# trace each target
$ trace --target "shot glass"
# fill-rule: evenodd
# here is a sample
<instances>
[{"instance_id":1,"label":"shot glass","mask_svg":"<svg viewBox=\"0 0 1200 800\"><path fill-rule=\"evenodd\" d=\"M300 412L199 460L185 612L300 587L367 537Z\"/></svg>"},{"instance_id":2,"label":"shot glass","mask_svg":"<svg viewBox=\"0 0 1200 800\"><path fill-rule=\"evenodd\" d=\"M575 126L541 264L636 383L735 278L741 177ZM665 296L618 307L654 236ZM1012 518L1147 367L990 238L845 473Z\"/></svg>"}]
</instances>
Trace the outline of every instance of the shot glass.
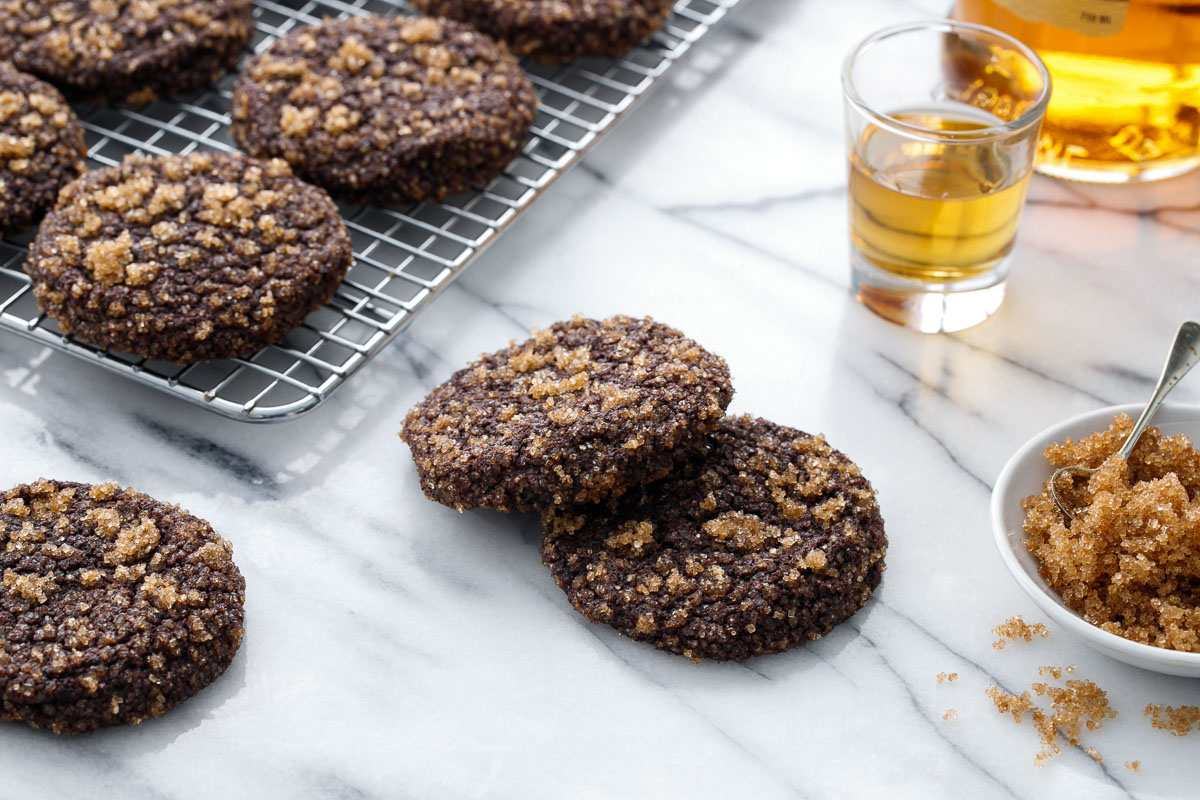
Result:
<instances>
[{"instance_id":1,"label":"shot glass","mask_svg":"<svg viewBox=\"0 0 1200 800\"><path fill-rule=\"evenodd\" d=\"M1050 92L1050 77L1035 52L1011 37L983 26L946 20L906 23L878 31L859 44L846 59L842 75L849 168L849 220L853 285L857 299L875 313L895 323L924 332L956 331L978 324L995 312L1003 300L1010 262Z\"/></svg>"}]
</instances>

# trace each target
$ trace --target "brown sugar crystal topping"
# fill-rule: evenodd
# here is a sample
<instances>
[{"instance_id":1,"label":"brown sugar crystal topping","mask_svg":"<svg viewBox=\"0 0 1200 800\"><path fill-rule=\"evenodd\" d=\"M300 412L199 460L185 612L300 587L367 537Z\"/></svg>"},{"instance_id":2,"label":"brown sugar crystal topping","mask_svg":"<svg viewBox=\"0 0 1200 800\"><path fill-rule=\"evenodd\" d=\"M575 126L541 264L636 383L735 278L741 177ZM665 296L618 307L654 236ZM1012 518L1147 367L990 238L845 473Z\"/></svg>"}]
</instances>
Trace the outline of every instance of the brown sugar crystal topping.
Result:
<instances>
[{"instance_id":1,"label":"brown sugar crystal topping","mask_svg":"<svg viewBox=\"0 0 1200 800\"><path fill-rule=\"evenodd\" d=\"M460 509L482 507L527 511L603 499L645 482L663 477L678 460L703 444L703 435L715 427L733 395L726 363L674 329L651 320L618 316L600 322L579 317L535 332L531 339L486 356L454 375L409 412L401 435L411 448L425 493L432 499Z\"/></svg>"},{"instance_id":2,"label":"brown sugar crystal topping","mask_svg":"<svg viewBox=\"0 0 1200 800\"><path fill-rule=\"evenodd\" d=\"M59 189L86 170L84 133L74 114L56 89L0 61L0 234L18 232L30 226L52 205Z\"/></svg>"},{"instance_id":3,"label":"brown sugar crystal topping","mask_svg":"<svg viewBox=\"0 0 1200 800\"><path fill-rule=\"evenodd\" d=\"M494 176L520 151L536 112L536 94L515 59L488 37L461 23L425 17L367 17L325 22L293 32L250 60L235 87L231 109L234 136L250 154L285 158L304 177L347 199L378 203L443 198Z\"/></svg>"},{"instance_id":4,"label":"brown sugar crystal topping","mask_svg":"<svg viewBox=\"0 0 1200 800\"><path fill-rule=\"evenodd\" d=\"M66 330L93 344L181 363L242 355L279 341L304 317L331 297L352 258L349 235L332 202L322 190L295 179L283 160L263 162L236 155L194 154L153 158L130 156L119 166L93 171L66 187L40 229L26 265L40 306Z\"/></svg>"},{"instance_id":5,"label":"brown sugar crystal topping","mask_svg":"<svg viewBox=\"0 0 1200 800\"><path fill-rule=\"evenodd\" d=\"M693 457L660 482L638 488L611 503L552 510L544 514L543 560L576 609L592 621L607 623L626 635L678 654L724 660L782 651L824 635L864 605L881 579L886 541L875 493L856 465L820 438L749 416L723 419L704 453Z\"/></svg>"},{"instance_id":6,"label":"brown sugar crystal topping","mask_svg":"<svg viewBox=\"0 0 1200 800\"><path fill-rule=\"evenodd\" d=\"M91 485L43 480L0 493L0 721L17 720L63 733L76 733L111 725L135 723L158 716L210 683L227 668L242 640L244 582L232 559L231 547L205 522L181 510L115 484Z\"/></svg>"},{"instance_id":7,"label":"brown sugar crystal topping","mask_svg":"<svg viewBox=\"0 0 1200 800\"><path fill-rule=\"evenodd\" d=\"M1116 453L1133 426L1128 416L1118 415L1107 431L1049 446L1045 454L1053 468L1079 463L1099 470L1068 488L1066 480L1059 482L1069 504L1081 511L1069 523L1054 506L1047 489L1023 501L1028 550L1039 559L1041 575L1071 609L1104 630L1138 642L1188 652L1200 652L1200 609L1195 588L1200 584L1200 456L1185 436L1165 436L1155 427L1148 428L1126 462Z\"/></svg>"}]
</instances>

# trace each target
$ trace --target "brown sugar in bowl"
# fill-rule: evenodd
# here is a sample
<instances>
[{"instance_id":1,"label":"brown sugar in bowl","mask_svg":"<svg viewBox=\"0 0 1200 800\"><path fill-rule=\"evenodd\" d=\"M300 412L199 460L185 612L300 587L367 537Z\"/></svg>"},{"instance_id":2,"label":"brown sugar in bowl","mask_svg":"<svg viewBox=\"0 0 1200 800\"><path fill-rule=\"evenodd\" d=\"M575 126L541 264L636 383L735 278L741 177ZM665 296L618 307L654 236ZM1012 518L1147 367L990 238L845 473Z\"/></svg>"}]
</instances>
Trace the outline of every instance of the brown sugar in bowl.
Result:
<instances>
[{"instance_id":1,"label":"brown sugar in bowl","mask_svg":"<svg viewBox=\"0 0 1200 800\"><path fill-rule=\"evenodd\" d=\"M1000 473L992 493L991 517L994 536L1001 558L1016 581L1042 611L1067 632L1080 638L1093 649L1129 664L1161 673L1189 677L1200 677L1200 653L1173 650L1133 641L1094 625L1071 609L1039 573L1040 561L1026 546L1024 498L1040 493L1053 468L1043 455L1047 446L1070 438L1076 440L1107 429L1117 414L1138 415L1143 404L1130 404L1099 409L1067 419L1041 432L1027 442L1013 455ZM1172 404L1160 408L1152 423L1167 436L1185 434L1195 444L1200 442L1200 406Z\"/></svg>"}]
</instances>

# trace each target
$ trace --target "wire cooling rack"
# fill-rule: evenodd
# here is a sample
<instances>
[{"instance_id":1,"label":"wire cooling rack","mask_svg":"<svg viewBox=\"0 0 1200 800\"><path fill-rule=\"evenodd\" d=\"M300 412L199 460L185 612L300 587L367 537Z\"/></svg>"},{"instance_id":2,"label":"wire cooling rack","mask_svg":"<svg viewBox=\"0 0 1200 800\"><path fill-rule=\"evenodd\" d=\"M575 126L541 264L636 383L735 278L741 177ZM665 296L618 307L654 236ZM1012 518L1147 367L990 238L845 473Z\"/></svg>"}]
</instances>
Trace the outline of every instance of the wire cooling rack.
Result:
<instances>
[{"instance_id":1,"label":"wire cooling rack","mask_svg":"<svg viewBox=\"0 0 1200 800\"><path fill-rule=\"evenodd\" d=\"M463 193L445 202L392 207L339 206L354 241L355 260L333 301L312 314L279 345L268 347L247 358L213 361L186 367L97 349L68 335L38 310L22 266L32 234L0 242L0 327L227 416L246 421L278 421L309 411L327 398L413 319L556 178L570 167L741 0L679 0L665 26L647 42L620 59L581 59L560 68L525 63L541 103L530 141L504 174L484 188ZM211 89L134 108L77 108L87 135L91 166L114 165L134 151L157 155L205 150L234 151L227 112L233 76L228 76ZM256 0L254 52L297 27L328 18L411 10L395 0Z\"/></svg>"}]
</instances>

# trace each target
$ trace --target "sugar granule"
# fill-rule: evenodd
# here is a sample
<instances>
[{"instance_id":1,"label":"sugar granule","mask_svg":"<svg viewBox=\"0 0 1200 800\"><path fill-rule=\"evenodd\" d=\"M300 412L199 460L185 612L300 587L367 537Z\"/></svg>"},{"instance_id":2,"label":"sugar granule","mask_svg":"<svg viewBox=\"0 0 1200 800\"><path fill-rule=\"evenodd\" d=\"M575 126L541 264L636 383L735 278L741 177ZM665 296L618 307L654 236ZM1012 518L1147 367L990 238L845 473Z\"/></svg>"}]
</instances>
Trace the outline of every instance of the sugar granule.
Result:
<instances>
[{"instance_id":1,"label":"sugar granule","mask_svg":"<svg viewBox=\"0 0 1200 800\"><path fill-rule=\"evenodd\" d=\"M1041 623L1035 623L1031 624L1025 623L1020 615L1015 615L991 630L993 634L1002 637L993 643L993 648L1000 651L1008 645L1006 639L1016 640L1020 639L1030 643L1035 635L1041 638L1049 637L1049 630Z\"/></svg>"},{"instance_id":2,"label":"sugar granule","mask_svg":"<svg viewBox=\"0 0 1200 800\"><path fill-rule=\"evenodd\" d=\"M1052 677L1057 680L1061 679L1064 674L1074 674L1075 670L1071 665L1065 667L1043 666L1038 668L1039 676L1046 677Z\"/></svg>"},{"instance_id":3,"label":"sugar granule","mask_svg":"<svg viewBox=\"0 0 1200 800\"><path fill-rule=\"evenodd\" d=\"M1035 757L1035 765L1040 766L1061 752L1060 739L1072 746L1081 746L1081 735L1084 730L1093 731L1100 729L1106 719L1116 718L1117 712L1109 705L1106 693L1090 680L1068 680L1063 688L1035 682L1031 688L1034 695L1050 700L1049 708L1040 707L1033 699L1029 690L1017 695L1005 691L993 685L986 692L1000 713L1011 714L1017 723L1022 722L1025 714L1029 714L1040 737L1042 749ZM1094 748L1086 747L1083 751L1098 762L1103 760Z\"/></svg>"},{"instance_id":4,"label":"sugar granule","mask_svg":"<svg viewBox=\"0 0 1200 800\"><path fill-rule=\"evenodd\" d=\"M1157 704L1148 704L1144 711L1144 715L1151 720L1151 725L1155 728L1168 731L1176 736L1185 736L1189 734L1193 727L1200 727L1200 707L1194 706L1186 706L1174 707Z\"/></svg>"}]
</instances>

